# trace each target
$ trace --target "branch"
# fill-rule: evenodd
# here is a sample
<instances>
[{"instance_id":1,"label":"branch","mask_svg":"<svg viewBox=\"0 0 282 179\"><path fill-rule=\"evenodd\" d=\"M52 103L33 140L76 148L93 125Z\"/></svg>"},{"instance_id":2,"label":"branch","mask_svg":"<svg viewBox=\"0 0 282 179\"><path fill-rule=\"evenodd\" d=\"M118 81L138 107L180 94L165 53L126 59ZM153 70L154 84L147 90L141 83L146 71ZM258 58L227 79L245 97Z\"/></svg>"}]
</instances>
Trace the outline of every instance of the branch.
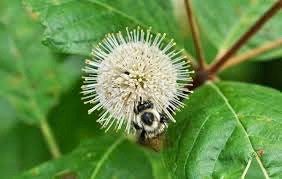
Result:
<instances>
[{"instance_id":1,"label":"branch","mask_svg":"<svg viewBox=\"0 0 282 179\"><path fill-rule=\"evenodd\" d=\"M61 154L58 146L55 139L53 134L48 123L45 119L43 119L40 124L40 128L42 132L44 138L49 148L51 154L55 159L60 157Z\"/></svg>"},{"instance_id":2,"label":"branch","mask_svg":"<svg viewBox=\"0 0 282 179\"><path fill-rule=\"evenodd\" d=\"M233 45L224 55L219 58L219 60L212 65L209 70L209 74L212 75L217 73L222 67L230 58L232 56L249 40L252 36L256 34L267 21L279 11L282 6L282 0L279 0L275 2L272 7L265 12L254 24L250 27L248 31L243 34Z\"/></svg>"},{"instance_id":3,"label":"branch","mask_svg":"<svg viewBox=\"0 0 282 179\"><path fill-rule=\"evenodd\" d=\"M275 48L282 46L282 38L279 39L271 42L268 42L264 44L259 47L255 48L244 53L231 58L224 64L223 65L219 70L220 71L225 70L225 69L240 63L246 61L250 59L266 52Z\"/></svg>"},{"instance_id":4,"label":"branch","mask_svg":"<svg viewBox=\"0 0 282 179\"><path fill-rule=\"evenodd\" d=\"M200 69L204 69L205 63L204 58L204 54L202 49L199 31L196 23L195 20L194 14L192 10L191 1L189 0L184 0L186 10L188 18L189 24L191 30L193 41L195 48L197 59L199 63L199 67Z\"/></svg>"}]
</instances>

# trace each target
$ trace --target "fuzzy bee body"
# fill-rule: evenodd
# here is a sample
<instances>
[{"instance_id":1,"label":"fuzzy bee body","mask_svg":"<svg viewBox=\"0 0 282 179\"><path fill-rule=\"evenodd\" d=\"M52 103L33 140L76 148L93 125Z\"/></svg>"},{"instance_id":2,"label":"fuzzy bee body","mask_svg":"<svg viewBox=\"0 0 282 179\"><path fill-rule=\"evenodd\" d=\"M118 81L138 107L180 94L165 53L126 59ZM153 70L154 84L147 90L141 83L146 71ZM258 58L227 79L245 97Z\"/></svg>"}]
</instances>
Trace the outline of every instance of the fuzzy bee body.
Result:
<instances>
[{"instance_id":1,"label":"fuzzy bee body","mask_svg":"<svg viewBox=\"0 0 282 179\"><path fill-rule=\"evenodd\" d=\"M140 139L144 139L153 138L163 133L166 128L167 128L168 118L163 113L159 113L154 106L154 104L150 101L142 101L144 102L139 102L137 106L135 107L134 111L137 116L137 120L133 122L133 126L140 136Z\"/></svg>"}]
</instances>

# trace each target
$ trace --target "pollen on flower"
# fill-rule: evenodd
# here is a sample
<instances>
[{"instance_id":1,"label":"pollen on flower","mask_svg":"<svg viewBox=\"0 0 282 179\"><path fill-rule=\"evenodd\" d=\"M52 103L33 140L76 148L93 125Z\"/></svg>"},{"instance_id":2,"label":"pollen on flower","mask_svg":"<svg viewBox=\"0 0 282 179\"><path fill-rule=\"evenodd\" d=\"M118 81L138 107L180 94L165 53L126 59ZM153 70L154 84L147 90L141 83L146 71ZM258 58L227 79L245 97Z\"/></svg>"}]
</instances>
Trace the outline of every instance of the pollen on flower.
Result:
<instances>
[{"instance_id":1,"label":"pollen on flower","mask_svg":"<svg viewBox=\"0 0 282 179\"><path fill-rule=\"evenodd\" d=\"M96 110L102 111L100 116L97 120L107 131L114 123L117 130L124 126L128 133L132 127L132 122L135 122L137 117L134 110L140 100L145 101L150 100L155 106L156 110L165 114L170 120L175 121L172 114L178 109L184 105L182 99L186 98L190 91L186 88L192 81L190 74L193 72L189 70L189 64L185 56L182 56L182 50L175 50L175 43L172 39L167 43L164 42L166 34L152 34L150 30L144 31L138 27L138 28L131 31L126 28L126 36L120 32L115 34L107 34L103 41L96 46L92 51L93 59L85 61L86 65L83 69L85 76L83 76L84 82L82 89L83 99L85 104L89 103L93 105L88 112L89 114Z\"/></svg>"}]
</instances>

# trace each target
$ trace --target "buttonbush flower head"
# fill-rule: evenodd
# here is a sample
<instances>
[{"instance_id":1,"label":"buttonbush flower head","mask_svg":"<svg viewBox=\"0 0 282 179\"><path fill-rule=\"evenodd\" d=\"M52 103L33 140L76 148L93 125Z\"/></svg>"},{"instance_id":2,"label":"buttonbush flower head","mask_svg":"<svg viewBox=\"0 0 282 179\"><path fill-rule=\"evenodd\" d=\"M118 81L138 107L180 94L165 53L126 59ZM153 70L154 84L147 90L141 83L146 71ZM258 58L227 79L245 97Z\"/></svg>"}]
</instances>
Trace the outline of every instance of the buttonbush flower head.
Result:
<instances>
[{"instance_id":1,"label":"buttonbush flower head","mask_svg":"<svg viewBox=\"0 0 282 179\"><path fill-rule=\"evenodd\" d=\"M166 34L152 34L150 30L144 31L138 27L138 29L130 30L126 29L126 36L120 32L115 34L107 34L103 41L96 46L92 52L93 59L85 61L86 65L83 69L85 76L83 76L84 82L82 89L83 99L85 104L93 104L92 108L88 112L89 114L96 110L101 110L101 115L97 120L107 131L114 123L117 130L124 126L128 133L132 127L132 122L135 122L137 117L134 110L138 102L150 100L153 103L157 111L162 112L172 121L175 121L173 117L174 112L184 105L181 101L191 92L187 89L187 85L191 84L192 80L190 76L189 64L185 56L182 55L182 50L175 50L175 43L172 39L168 43L164 43Z\"/></svg>"}]
</instances>

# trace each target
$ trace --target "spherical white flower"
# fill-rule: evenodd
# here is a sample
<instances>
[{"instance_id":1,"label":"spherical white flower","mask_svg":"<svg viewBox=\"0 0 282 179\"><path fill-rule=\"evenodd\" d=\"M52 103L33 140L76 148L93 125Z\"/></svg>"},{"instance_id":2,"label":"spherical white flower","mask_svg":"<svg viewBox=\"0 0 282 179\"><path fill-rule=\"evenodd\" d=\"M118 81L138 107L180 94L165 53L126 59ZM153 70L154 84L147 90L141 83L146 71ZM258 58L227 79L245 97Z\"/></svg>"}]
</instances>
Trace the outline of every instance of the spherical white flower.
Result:
<instances>
[{"instance_id":1,"label":"spherical white flower","mask_svg":"<svg viewBox=\"0 0 282 179\"><path fill-rule=\"evenodd\" d=\"M87 103L93 104L93 106L88 112L89 114L96 110L102 110L101 115L97 121L103 125L101 127L109 129L115 122L116 129L120 129L125 122L127 131L130 131L133 122L137 120L134 110L140 100L145 101L149 100L153 103L157 111L162 112L171 120L175 121L172 115L176 110L183 106L182 99L187 97L190 91L186 88L192 81L190 74L189 65L186 57L181 55L182 50L178 51L174 49L175 44L172 40L166 44L163 42L165 38L165 34L160 34L154 35L148 30L145 32L139 28L132 31L126 29L127 33L125 38L121 32L114 34L108 34L102 42L92 51L93 60L86 60L86 65L83 70L87 76L83 76L84 82L82 88L83 100Z\"/></svg>"}]
</instances>

